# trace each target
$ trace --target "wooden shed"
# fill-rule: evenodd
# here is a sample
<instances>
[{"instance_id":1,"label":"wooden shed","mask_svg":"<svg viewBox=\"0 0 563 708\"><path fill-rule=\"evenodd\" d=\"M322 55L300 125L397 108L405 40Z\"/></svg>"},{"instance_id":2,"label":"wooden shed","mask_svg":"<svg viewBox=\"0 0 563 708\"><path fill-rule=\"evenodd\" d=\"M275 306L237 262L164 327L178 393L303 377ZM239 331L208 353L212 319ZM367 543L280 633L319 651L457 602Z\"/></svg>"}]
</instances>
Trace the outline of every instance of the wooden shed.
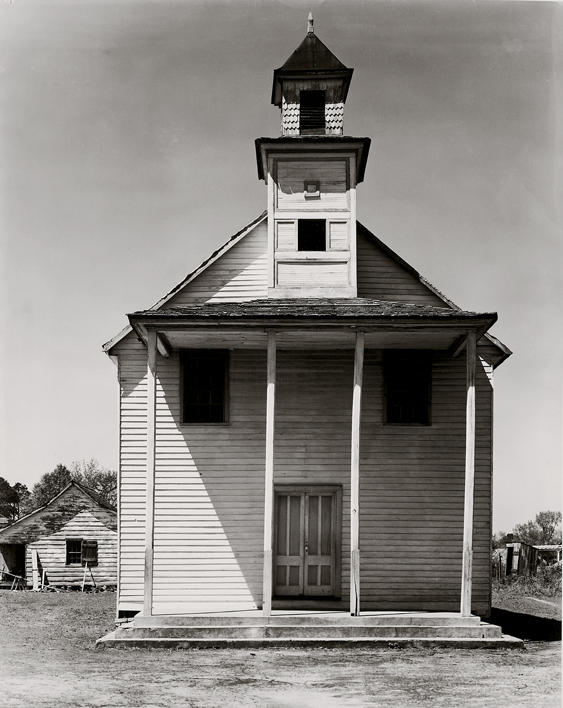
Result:
<instances>
[{"instance_id":1,"label":"wooden shed","mask_svg":"<svg viewBox=\"0 0 563 708\"><path fill-rule=\"evenodd\" d=\"M54 586L82 586L86 559L89 569L86 579L88 585L92 584L91 572L97 585L117 585L117 512L112 506L102 501L93 490L73 481L44 506L23 517L9 526L0 530L0 574L4 573L8 581L15 576L23 577L29 587L37 587L40 582Z\"/></svg>"},{"instance_id":2,"label":"wooden shed","mask_svg":"<svg viewBox=\"0 0 563 708\"><path fill-rule=\"evenodd\" d=\"M129 314L129 326L103 347L117 365L121 399L119 614L139 614L150 620L197 613L258 612L267 618L277 611L341 610L356 618L364 612L453 612L465 617L489 614L491 599L492 427L494 370L511 352L489 333L497 314L463 311L356 219L356 188L363 180L371 140L343 134L343 111L352 74L315 35L311 23L305 41L275 74L271 101L282 110L282 136L256 140L257 174L267 185L267 211L236 234L152 308Z\"/></svg>"}]
</instances>

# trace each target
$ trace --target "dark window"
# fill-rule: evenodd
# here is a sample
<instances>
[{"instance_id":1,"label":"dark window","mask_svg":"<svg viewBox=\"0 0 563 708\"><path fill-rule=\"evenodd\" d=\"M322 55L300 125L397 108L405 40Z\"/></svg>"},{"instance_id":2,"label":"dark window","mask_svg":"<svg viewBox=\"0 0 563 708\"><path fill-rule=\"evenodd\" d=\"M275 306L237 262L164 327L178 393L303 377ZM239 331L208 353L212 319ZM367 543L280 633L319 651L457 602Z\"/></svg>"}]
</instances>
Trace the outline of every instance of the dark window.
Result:
<instances>
[{"instance_id":1,"label":"dark window","mask_svg":"<svg viewBox=\"0 0 563 708\"><path fill-rule=\"evenodd\" d=\"M300 93L300 134L325 134L325 91L314 90L302 90Z\"/></svg>"},{"instance_id":2,"label":"dark window","mask_svg":"<svg viewBox=\"0 0 563 708\"><path fill-rule=\"evenodd\" d=\"M298 251L326 251L326 221L315 219L298 219Z\"/></svg>"},{"instance_id":3,"label":"dark window","mask_svg":"<svg viewBox=\"0 0 563 708\"><path fill-rule=\"evenodd\" d=\"M82 562L82 539L66 539L66 565L80 565Z\"/></svg>"},{"instance_id":4,"label":"dark window","mask_svg":"<svg viewBox=\"0 0 563 708\"><path fill-rule=\"evenodd\" d=\"M431 385L431 358L428 351L386 350L384 356L385 422L389 424L409 424L430 425Z\"/></svg>"},{"instance_id":5,"label":"dark window","mask_svg":"<svg viewBox=\"0 0 563 708\"><path fill-rule=\"evenodd\" d=\"M227 390L228 350L207 350L199 349L197 350L187 350L182 353L183 376L182 423L197 423L202 424L227 422Z\"/></svg>"}]
</instances>

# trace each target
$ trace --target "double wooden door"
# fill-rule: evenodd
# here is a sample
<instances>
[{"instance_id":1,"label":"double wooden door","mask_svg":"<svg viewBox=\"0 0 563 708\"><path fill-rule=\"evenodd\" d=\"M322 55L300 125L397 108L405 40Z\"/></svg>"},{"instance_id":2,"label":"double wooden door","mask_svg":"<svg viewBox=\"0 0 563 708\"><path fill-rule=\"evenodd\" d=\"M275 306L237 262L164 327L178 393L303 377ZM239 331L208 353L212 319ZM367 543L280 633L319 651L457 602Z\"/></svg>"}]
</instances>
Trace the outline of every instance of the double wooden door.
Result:
<instances>
[{"instance_id":1,"label":"double wooden door","mask_svg":"<svg viewBox=\"0 0 563 708\"><path fill-rule=\"evenodd\" d=\"M275 499L275 530L274 595L300 597L336 597L340 595L340 510L341 490L335 487L317 486L299 487L277 487Z\"/></svg>"}]
</instances>

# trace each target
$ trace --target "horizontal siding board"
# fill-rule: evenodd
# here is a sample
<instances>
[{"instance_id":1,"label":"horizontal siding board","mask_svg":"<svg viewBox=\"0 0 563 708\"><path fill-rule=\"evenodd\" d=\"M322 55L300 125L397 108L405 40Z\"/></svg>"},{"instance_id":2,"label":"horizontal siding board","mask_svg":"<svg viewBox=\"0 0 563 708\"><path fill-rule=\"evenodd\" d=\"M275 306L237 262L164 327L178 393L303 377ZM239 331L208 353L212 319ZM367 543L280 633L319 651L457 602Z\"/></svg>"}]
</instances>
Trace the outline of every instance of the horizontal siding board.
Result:
<instances>
[{"instance_id":1,"label":"horizontal siding board","mask_svg":"<svg viewBox=\"0 0 563 708\"><path fill-rule=\"evenodd\" d=\"M359 231L357 237L357 277L358 297L372 298L385 301L404 302L444 307L444 301L436 295L415 276L390 257Z\"/></svg>"}]
</instances>

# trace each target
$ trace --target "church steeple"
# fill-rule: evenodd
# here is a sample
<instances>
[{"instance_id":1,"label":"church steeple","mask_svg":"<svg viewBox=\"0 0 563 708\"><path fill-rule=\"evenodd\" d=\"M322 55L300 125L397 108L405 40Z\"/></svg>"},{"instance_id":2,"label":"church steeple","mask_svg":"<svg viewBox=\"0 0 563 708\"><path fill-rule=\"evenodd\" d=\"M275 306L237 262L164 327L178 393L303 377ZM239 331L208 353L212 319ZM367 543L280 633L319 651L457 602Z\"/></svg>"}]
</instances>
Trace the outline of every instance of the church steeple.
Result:
<instances>
[{"instance_id":1,"label":"church steeple","mask_svg":"<svg viewBox=\"0 0 563 708\"><path fill-rule=\"evenodd\" d=\"M307 35L299 46L282 66L274 71L272 94L272 103L280 107L282 114L282 135L343 135L343 109L352 75L353 69L347 68L323 43L314 33L312 14L309 14Z\"/></svg>"},{"instance_id":2,"label":"church steeple","mask_svg":"<svg viewBox=\"0 0 563 708\"><path fill-rule=\"evenodd\" d=\"M269 298L352 298L357 296L356 275L356 187L363 178L370 143L369 139L343 136L343 110L353 70L344 66L314 33L313 18L309 15L307 36L283 65L274 71L272 103L282 109L282 136L277 138L258 138L256 145L259 177L268 183L268 260Z\"/></svg>"}]
</instances>

